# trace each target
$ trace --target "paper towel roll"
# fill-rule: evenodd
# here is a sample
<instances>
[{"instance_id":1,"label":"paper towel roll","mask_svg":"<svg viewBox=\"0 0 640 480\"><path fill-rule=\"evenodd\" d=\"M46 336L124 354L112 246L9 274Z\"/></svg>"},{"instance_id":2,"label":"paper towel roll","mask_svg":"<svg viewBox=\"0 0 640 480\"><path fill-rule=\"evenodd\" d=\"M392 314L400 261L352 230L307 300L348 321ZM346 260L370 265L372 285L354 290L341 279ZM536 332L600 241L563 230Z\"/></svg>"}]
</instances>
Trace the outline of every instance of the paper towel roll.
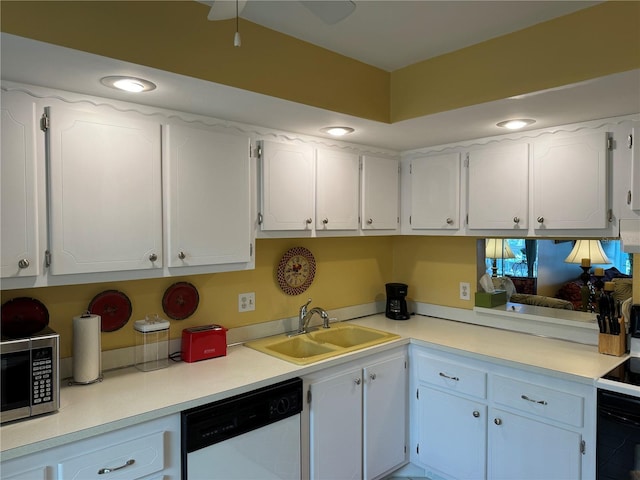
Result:
<instances>
[{"instance_id":1,"label":"paper towel roll","mask_svg":"<svg viewBox=\"0 0 640 480\"><path fill-rule=\"evenodd\" d=\"M101 316L87 313L73 318L73 360L72 364L73 372L73 383L88 384L97 381L101 378Z\"/></svg>"}]
</instances>

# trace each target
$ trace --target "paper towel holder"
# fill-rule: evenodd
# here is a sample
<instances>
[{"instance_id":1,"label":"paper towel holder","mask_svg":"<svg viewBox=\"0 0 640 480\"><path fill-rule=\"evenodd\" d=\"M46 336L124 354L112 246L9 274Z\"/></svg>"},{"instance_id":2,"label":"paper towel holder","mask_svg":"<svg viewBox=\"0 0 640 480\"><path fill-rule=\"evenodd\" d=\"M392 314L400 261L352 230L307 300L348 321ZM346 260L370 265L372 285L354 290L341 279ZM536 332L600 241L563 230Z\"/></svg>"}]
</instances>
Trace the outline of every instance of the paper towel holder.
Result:
<instances>
[{"instance_id":1,"label":"paper towel holder","mask_svg":"<svg viewBox=\"0 0 640 480\"><path fill-rule=\"evenodd\" d=\"M88 310L79 316L74 318L74 337L73 368L74 372L68 382L69 386L88 385L104 381L103 380L101 356L102 355L101 348L101 337L100 339L101 331L101 319L100 315L94 315ZM98 343L97 347L98 361L98 371L96 377L86 381L80 381L76 380L75 373L76 366L75 365L76 361L79 361L80 352L76 343L76 333L77 320L90 318L93 317L97 317L97 321ZM83 355L87 355L87 351L82 351Z\"/></svg>"}]
</instances>

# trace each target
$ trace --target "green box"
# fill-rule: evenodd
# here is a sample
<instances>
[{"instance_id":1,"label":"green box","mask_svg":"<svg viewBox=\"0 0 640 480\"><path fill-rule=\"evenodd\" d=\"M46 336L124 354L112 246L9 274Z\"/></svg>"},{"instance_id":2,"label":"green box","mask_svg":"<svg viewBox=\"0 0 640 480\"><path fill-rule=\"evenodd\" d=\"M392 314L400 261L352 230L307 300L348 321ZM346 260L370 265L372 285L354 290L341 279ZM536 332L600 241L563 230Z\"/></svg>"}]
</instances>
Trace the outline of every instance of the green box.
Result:
<instances>
[{"instance_id":1,"label":"green box","mask_svg":"<svg viewBox=\"0 0 640 480\"><path fill-rule=\"evenodd\" d=\"M503 305L507 303L506 291L502 290L497 290L491 293L487 292L475 292L475 306L491 308L496 306Z\"/></svg>"}]
</instances>

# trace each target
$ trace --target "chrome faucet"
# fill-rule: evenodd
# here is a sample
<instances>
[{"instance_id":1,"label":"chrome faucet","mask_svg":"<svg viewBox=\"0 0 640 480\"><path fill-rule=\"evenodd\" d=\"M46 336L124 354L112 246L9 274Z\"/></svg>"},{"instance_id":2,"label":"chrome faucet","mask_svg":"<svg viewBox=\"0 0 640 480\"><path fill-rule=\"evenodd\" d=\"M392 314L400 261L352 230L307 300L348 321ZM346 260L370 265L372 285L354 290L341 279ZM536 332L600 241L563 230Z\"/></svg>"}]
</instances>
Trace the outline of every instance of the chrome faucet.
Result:
<instances>
[{"instance_id":1,"label":"chrome faucet","mask_svg":"<svg viewBox=\"0 0 640 480\"><path fill-rule=\"evenodd\" d=\"M307 311L307 309L313 299L309 299L306 303L300 307L299 316L299 324L297 334L302 334L307 332L308 325L310 321L314 314L318 314L323 320L323 328L330 328L329 323L329 317L327 313L324 309L319 307L315 307Z\"/></svg>"}]
</instances>

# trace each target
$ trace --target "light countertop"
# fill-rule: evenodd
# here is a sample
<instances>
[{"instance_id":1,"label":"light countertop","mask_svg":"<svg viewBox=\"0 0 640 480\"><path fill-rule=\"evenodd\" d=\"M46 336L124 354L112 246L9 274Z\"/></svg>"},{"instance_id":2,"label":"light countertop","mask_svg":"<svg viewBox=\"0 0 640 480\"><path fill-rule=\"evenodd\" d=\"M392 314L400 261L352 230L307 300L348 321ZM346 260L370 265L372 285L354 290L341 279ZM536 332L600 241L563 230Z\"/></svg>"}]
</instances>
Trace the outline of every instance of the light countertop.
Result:
<instances>
[{"instance_id":1,"label":"light countertop","mask_svg":"<svg viewBox=\"0 0 640 480\"><path fill-rule=\"evenodd\" d=\"M228 347L227 356L196 363L171 363L168 368L149 372L141 372L132 367L106 372L101 383L82 386L61 385L61 407L57 413L0 426L1 459L6 460L164 416L297 376L303 376L318 370L411 342L485 360L514 366L590 384L623 361L625 357L615 357L598 354L597 347L431 317L416 316L406 321L393 321L380 314L354 320L354 323L398 334L401 338L388 343L305 366L298 366L240 345Z\"/></svg>"}]
</instances>

